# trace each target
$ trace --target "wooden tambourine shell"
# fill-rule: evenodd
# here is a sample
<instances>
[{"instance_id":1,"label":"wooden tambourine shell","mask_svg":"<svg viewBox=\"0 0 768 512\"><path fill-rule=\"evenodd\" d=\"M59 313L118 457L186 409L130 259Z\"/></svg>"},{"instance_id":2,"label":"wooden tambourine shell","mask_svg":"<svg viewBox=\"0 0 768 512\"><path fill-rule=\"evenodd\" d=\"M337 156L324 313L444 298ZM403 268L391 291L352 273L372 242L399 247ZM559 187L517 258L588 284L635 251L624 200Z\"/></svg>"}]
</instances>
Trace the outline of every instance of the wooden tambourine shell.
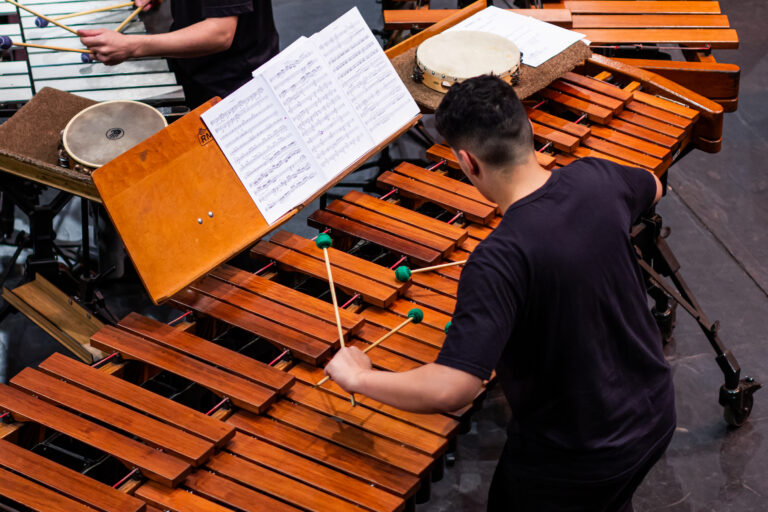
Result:
<instances>
[{"instance_id":1,"label":"wooden tambourine shell","mask_svg":"<svg viewBox=\"0 0 768 512\"><path fill-rule=\"evenodd\" d=\"M70 168L73 161L84 167L86 171L100 167L167 126L164 116L156 109L144 103L126 100L116 100L95 104L81 111L69 121L62 133L62 145L70 161Z\"/></svg>"},{"instance_id":2,"label":"wooden tambourine shell","mask_svg":"<svg viewBox=\"0 0 768 512\"><path fill-rule=\"evenodd\" d=\"M437 35L425 41L417 48L413 79L440 93L446 93L452 85L473 77L488 74L492 74L513 85L518 84L521 54L514 42L495 34L477 31L451 30Z\"/></svg>"}]
</instances>

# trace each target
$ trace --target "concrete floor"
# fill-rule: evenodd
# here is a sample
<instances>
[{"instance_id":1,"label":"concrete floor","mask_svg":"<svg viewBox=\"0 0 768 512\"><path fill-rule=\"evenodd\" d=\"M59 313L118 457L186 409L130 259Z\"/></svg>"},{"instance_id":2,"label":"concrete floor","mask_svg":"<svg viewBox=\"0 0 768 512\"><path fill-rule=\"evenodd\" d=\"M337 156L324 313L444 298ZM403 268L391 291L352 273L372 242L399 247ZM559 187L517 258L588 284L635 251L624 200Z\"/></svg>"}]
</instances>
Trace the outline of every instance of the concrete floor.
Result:
<instances>
[{"instance_id":1,"label":"concrete floor","mask_svg":"<svg viewBox=\"0 0 768 512\"><path fill-rule=\"evenodd\" d=\"M682 266L683 275L710 317L722 320L721 336L740 362L744 373L768 383L768 357L765 344L768 324L768 175L764 161L768 148L768 109L764 100L768 87L768 58L763 50L768 43L768 33L757 20L767 19L768 7L762 0L720 1L740 35L742 49L715 54L721 60L742 66L739 112L726 115L723 150L716 156L694 151L670 170L670 192L658 207L672 233L668 240ZM736 431L726 428L716 396L723 379L714 361L714 355L694 321L680 309L674 342L665 348L674 372L679 427L665 456L650 473L635 496L635 511L767 511L768 505L768 407L761 391L756 396L755 409L749 423ZM483 510L493 468L504 441L504 428L509 414L502 395L495 389L474 419L470 433L460 437L457 462L433 488L431 501L418 507L419 511ZM300 35L311 35L356 3L348 0L275 0L274 6L283 48ZM51 338L20 315L13 315L0 324L0 362L5 348L8 352L7 378L24 366L34 366L59 347ZM162 319L174 316L172 310L148 307L146 295L134 282L111 285L109 303L118 316L133 310L142 310ZM357 5L372 28L381 26L380 5L368 0ZM61 238L78 238L75 213L61 224ZM294 232L309 232L301 217L287 227ZM413 156L413 148L403 144L395 154Z\"/></svg>"}]
</instances>

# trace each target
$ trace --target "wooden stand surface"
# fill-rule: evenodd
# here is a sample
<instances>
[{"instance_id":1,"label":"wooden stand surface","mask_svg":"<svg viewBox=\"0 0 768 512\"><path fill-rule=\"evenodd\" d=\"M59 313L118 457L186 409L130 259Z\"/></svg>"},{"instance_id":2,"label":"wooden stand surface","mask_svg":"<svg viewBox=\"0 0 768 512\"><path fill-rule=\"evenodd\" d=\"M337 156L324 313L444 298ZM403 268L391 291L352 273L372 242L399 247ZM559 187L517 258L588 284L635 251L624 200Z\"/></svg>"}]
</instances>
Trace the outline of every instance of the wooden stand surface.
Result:
<instances>
[{"instance_id":1,"label":"wooden stand surface","mask_svg":"<svg viewBox=\"0 0 768 512\"><path fill-rule=\"evenodd\" d=\"M85 309L45 279L39 273L34 280L12 290L3 287L2 294L3 299L29 318L71 352L84 362L89 363L101 358L105 354L90 345L90 337L102 328L103 324Z\"/></svg>"},{"instance_id":2,"label":"wooden stand surface","mask_svg":"<svg viewBox=\"0 0 768 512\"><path fill-rule=\"evenodd\" d=\"M307 200L269 226L199 116L221 100L215 97L174 123L94 172L92 176L104 204L124 243L150 296L155 303L162 303L174 294L221 263L231 258L265 235L278 227L415 124L418 117L360 158Z\"/></svg>"}]
</instances>

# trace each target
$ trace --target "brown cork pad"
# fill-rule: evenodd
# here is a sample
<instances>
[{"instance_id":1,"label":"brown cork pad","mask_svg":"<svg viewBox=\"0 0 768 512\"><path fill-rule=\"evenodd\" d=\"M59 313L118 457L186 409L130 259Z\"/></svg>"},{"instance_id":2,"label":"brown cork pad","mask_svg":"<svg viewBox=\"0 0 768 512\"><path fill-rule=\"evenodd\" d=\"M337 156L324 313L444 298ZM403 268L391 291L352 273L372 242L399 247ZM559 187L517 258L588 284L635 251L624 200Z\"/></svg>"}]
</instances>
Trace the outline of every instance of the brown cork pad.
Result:
<instances>
[{"instance_id":1,"label":"brown cork pad","mask_svg":"<svg viewBox=\"0 0 768 512\"><path fill-rule=\"evenodd\" d=\"M524 99L541 90L591 56L591 52L587 46L581 42L577 42L536 68L525 65L521 67L520 81L515 90L520 99ZM401 79L405 84L411 94L424 113L430 113L436 110L444 95L414 81L411 77L415 62L415 56L416 48L413 48L392 59L392 63Z\"/></svg>"},{"instance_id":2,"label":"brown cork pad","mask_svg":"<svg viewBox=\"0 0 768 512\"><path fill-rule=\"evenodd\" d=\"M0 156L8 157L5 164L12 166L13 160L39 168L41 175L50 174L75 181L82 187L91 188L95 192L90 175L63 168L57 165L60 132L64 129L69 120L82 110L97 102L55 89L46 87L41 90L25 105L8 120L0 126Z\"/></svg>"}]
</instances>

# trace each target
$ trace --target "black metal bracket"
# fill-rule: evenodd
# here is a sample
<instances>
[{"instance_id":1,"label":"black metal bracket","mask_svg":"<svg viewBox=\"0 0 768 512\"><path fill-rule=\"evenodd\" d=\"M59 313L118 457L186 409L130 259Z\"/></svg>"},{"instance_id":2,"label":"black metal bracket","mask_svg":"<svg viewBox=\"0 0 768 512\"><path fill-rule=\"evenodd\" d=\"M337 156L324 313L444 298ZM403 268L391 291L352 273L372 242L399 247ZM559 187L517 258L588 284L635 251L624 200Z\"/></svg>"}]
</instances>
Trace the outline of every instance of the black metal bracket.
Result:
<instances>
[{"instance_id":1,"label":"black metal bracket","mask_svg":"<svg viewBox=\"0 0 768 512\"><path fill-rule=\"evenodd\" d=\"M720 325L718 321L711 321L705 314L680 273L680 265L666 241L670 230L663 228L662 217L653 211L632 228L631 237L638 259L639 264L645 277L649 294L655 301L654 314L658 321L671 317L673 322L672 310L676 304L681 306L696 320L716 354L715 360L724 376L725 381L720 390L719 402L724 408L725 419L731 426L740 426L747 420L753 405L753 394L762 386L751 377L741 378L741 369L733 353L726 348L718 333ZM659 324L666 339L665 327L671 328L672 326Z\"/></svg>"},{"instance_id":2,"label":"black metal bracket","mask_svg":"<svg viewBox=\"0 0 768 512\"><path fill-rule=\"evenodd\" d=\"M59 191L47 202L42 202L42 195L49 187L5 173L0 173L0 190L2 194L2 206L0 210L0 229L2 237L0 244L15 246L16 250L0 276L0 286L4 286L24 249L31 249L31 253L27 258L21 283L30 282L38 273L70 295L74 295L78 302L105 322L114 324L117 320L108 309L103 296L96 287L114 268L98 273L92 271L89 260L90 249L88 200L82 199L81 205L82 225L82 238L79 256L73 255L61 244L56 242L56 234L53 227L55 218L73 197L69 192ZM15 206L19 208L29 219L29 233L13 231ZM0 321L14 309L6 303L0 311Z\"/></svg>"}]
</instances>

